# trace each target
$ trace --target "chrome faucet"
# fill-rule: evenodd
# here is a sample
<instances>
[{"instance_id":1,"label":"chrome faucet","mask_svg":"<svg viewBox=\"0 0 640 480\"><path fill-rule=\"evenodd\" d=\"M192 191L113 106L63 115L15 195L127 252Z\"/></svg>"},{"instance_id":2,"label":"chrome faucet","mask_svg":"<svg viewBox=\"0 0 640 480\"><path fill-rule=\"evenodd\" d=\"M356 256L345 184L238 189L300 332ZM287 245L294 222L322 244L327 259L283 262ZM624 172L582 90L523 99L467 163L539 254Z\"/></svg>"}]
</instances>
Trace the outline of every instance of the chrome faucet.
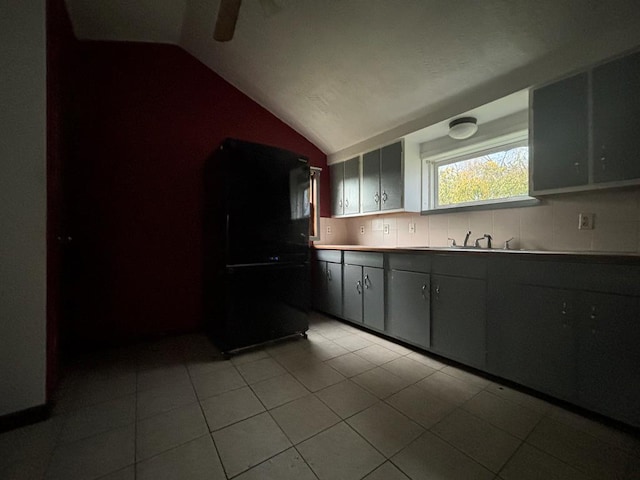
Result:
<instances>
[{"instance_id":1,"label":"chrome faucet","mask_svg":"<svg viewBox=\"0 0 640 480\"><path fill-rule=\"evenodd\" d=\"M476 239L474 244L476 248L481 248L479 241L485 239L486 237L487 241L487 248L492 248L492 236L489 234L484 234L483 237Z\"/></svg>"},{"instance_id":2,"label":"chrome faucet","mask_svg":"<svg viewBox=\"0 0 640 480\"><path fill-rule=\"evenodd\" d=\"M467 231L464 241L463 246L466 247L467 247L469 238L472 232L471 231ZM477 244L477 241L476 242Z\"/></svg>"}]
</instances>

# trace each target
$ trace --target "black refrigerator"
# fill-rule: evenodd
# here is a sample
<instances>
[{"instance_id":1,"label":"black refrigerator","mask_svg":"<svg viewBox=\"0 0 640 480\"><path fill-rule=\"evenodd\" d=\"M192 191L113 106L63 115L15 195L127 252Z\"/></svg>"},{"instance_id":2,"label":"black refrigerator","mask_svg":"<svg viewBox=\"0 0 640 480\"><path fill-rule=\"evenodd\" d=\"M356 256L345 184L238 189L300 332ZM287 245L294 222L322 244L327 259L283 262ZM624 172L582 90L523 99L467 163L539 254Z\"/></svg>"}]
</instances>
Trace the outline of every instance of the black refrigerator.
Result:
<instances>
[{"instance_id":1,"label":"black refrigerator","mask_svg":"<svg viewBox=\"0 0 640 480\"><path fill-rule=\"evenodd\" d=\"M283 149L227 138L205 164L205 216L204 220L205 278L204 284L205 324L211 338L224 354L231 354L240 349L296 334L306 336L310 303L309 232L310 202L309 163L306 157Z\"/></svg>"}]
</instances>

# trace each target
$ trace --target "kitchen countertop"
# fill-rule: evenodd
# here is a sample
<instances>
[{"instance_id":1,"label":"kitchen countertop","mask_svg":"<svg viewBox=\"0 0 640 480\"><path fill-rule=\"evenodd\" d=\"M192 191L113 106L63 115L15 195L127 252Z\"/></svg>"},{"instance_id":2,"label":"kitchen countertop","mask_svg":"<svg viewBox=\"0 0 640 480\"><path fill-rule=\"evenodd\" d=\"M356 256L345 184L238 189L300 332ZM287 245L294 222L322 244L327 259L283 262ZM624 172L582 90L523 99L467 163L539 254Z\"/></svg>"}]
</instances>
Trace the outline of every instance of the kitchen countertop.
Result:
<instances>
[{"instance_id":1,"label":"kitchen countertop","mask_svg":"<svg viewBox=\"0 0 640 480\"><path fill-rule=\"evenodd\" d=\"M486 256L503 255L519 255L531 257L544 258L554 257L564 260L600 261L608 263L640 264L640 256L636 253L603 252L595 251L558 251L515 249L509 250L494 248L490 249L484 248L442 247L401 247L379 246L347 245L313 245L316 250L345 250L352 251L414 253L422 252L439 253L452 253L477 256L478 255Z\"/></svg>"}]
</instances>

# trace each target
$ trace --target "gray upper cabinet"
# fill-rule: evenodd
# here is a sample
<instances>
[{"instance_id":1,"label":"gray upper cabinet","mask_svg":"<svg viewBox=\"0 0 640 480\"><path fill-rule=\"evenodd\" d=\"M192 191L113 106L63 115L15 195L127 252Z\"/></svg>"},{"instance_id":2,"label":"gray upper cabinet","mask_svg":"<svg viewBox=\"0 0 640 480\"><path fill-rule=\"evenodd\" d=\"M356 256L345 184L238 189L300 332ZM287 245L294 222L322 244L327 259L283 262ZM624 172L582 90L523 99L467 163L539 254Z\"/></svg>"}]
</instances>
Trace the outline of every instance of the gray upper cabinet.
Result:
<instances>
[{"instance_id":1,"label":"gray upper cabinet","mask_svg":"<svg viewBox=\"0 0 640 480\"><path fill-rule=\"evenodd\" d=\"M376 212L380 210L380 149L363 154L363 178L362 182L363 190L363 194L362 207L363 213Z\"/></svg>"},{"instance_id":2,"label":"gray upper cabinet","mask_svg":"<svg viewBox=\"0 0 640 480\"><path fill-rule=\"evenodd\" d=\"M596 183L627 180L640 178L640 142L637 135L640 129L640 52L611 62L594 69L592 78L593 112L593 178Z\"/></svg>"},{"instance_id":3,"label":"gray upper cabinet","mask_svg":"<svg viewBox=\"0 0 640 480\"><path fill-rule=\"evenodd\" d=\"M640 141L637 134L640 124L640 51L603 64L571 77L533 90L531 96L532 113L531 117L530 152L530 191L535 195L594 189L609 186L614 187L640 183L640 162L638 156Z\"/></svg>"},{"instance_id":4,"label":"gray upper cabinet","mask_svg":"<svg viewBox=\"0 0 640 480\"><path fill-rule=\"evenodd\" d=\"M588 75L583 73L535 90L532 95L532 138L531 142L532 172L532 192L584 185L588 183Z\"/></svg>"},{"instance_id":5,"label":"gray upper cabinet","mask_svg":"<svg viewBox=\"0 0 640 480\"><path fill-rule=\"evenodd\" d=\"M344 162L344 215L357 214L360 210L360 157L356 157Z\"/></svg>"},{"instance_id":6,"label":"gray upper cabinet","mask_svg":"<svg viewBox=\"0 0 640 480\"><path fill-rule=\"evenodd\" d=\"M391 210L403 208L403 186L402 169L403 165L402 158L402 145L400 141L384 147L380 151L380 200L381 210Z\"/></svg>"},{"instance_id":7,"label":"gray upper cabinet","mask_svg":"<svg viewBox=\"0 0 640 480\"><path fill-rule=\"evenodd\" d=\"M363 154L363 213L399 209L403 208L403 165L402 142L395 143L367 153Z\"/></svg>"},{"instance_id":8,"label":"gray upper cabinet","mask_svg":"<svg viewBox=\"0 0 640 480\"><path fill-rule=\"evenodd\" d=\"M333 216L340 216L344 214L344 163L329 165L330 173L331 199L331 210Z\"/></svg>"},{"instance_id":9,"label":"gray upper cabinet","mask_svg":"<svg viewBox=\"0 0 640 480\"><path fill-rule=\"evenodd\" d=\"M360 176L359 157L355 157L351 159L341 163L330 165L332 208L332 216L338 216L356 214L360 212Z\"/></svg>"},{"instance_id":10,"label":"gray upper cabinet","mask_svg":"<svg viewBox=\"0 0 640 480\"><path fill-rule=\"evenodd\" d=\"M430 348L430 274L397 270L389 270L388 275L388 305L387 321L385 331L391 335L412 344L425 348Z\"/></svg>"}]
</instances>

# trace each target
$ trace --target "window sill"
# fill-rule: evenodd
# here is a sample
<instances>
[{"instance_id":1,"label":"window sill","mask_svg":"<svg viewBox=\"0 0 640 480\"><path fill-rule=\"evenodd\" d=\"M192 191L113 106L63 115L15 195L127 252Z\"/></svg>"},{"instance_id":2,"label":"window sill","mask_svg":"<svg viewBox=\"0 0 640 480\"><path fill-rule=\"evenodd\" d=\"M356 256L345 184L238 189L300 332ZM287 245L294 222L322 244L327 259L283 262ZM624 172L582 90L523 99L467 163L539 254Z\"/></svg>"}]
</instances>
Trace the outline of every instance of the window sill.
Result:
<instances>
[{"instance_id":1,"label":"window sill","mask_svg":"<svg viewBox=\"0 0 640 480\"><path fill-rule=\"evenodd\" d=\"M453 213L475 211L491 210L526 207L538 205L542 202L535 198L525 198L527 199L509 200L503 200L492 202L445 207L427 210L422 210L419 214L426 215Z\"/></svg>"}]
</instances>

